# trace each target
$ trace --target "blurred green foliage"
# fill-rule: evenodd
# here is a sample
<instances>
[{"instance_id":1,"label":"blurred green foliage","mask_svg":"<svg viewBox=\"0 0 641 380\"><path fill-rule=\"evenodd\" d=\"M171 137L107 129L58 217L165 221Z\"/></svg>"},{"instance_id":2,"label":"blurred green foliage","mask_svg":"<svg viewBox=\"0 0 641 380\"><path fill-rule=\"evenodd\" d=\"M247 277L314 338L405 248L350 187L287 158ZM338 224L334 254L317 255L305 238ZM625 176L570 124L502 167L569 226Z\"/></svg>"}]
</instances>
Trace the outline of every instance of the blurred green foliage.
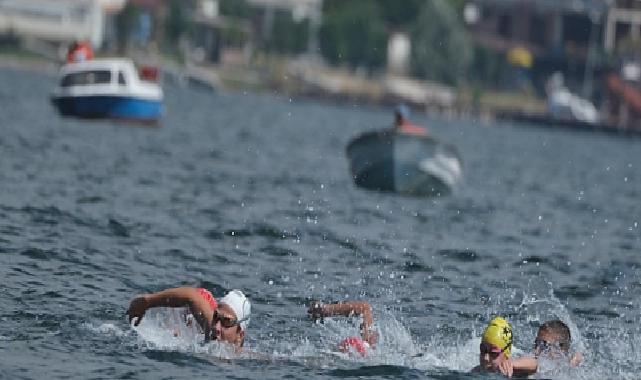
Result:
<instances>
[{"instance_id":1,"label":"blurred green foliage","mask_svg":"<svg viewBox=\"0 0 641 380\"><path fill-rule=\"evenodd\" d=\"M411 64L413 74L420 77L453 85L458 85L464 82L473 58L473 49L472 44L462 23L454 8L445 0L432 0L424 2L411 32L412 38L412 60Z\"/></svg>"},{"instance_id":2,"label":"blurred green foliage","mask_svg":"<svg viewBox=\"0 0 641 380\"><path fill-rule=\"evenodd\" d=\"M421 7L426 0L404 0L400 1L388 0L373 0L381 10L381 14L386 24L390 27L396 29L404 29L410 24L414 23Z\"/></svg>"},{"instance_id":3,"label":"blurred green foliage","mask_svg":"<svg viewBox=\"0 0 641 380\"><path fill-rule=\"evenodd\" d=\"M309 21L305 20L298 22L294 21L291 13L283 10L277 10L274 16L274 20L271 35L265 46L266 50L284 54L301 53L305 51L307 47L309 28Z\"/></svg>"},{"instance_id":4,"label":"blurred green foliage","mask_svg":"<svg viewBox=\"0 0 641 380\"><path fill-rule=\"evenodd\" d=\"M412 43L411 62L412 74L418 77L454 85L462 84L467 77L469 68L474 56L473 46L462 23L462 13L465 0L405 0L401 1L383 0L325 0L321 33L321 50L324 57L330 62L336 64L346 64L351 67L366 67L370 69L379 69L385 65L387 50L387 40L390 30L406 31L411 35Z\"/></svg>"},{"instance_id":5,"label":"blurred green foliage","mask_svg":"<svg viewBox=\"0 0 641 380\"><path fill-rule=\"evenodd\" d=\"M502 53L490 50L482 46L476 45L474 48L473 60L468 71L468 82L472 83L475 86L498 88L499 84L503 81L505 74L510 68L504 54Z\"/></svg>"},{"instance_id":6,"label":"blurred green foliage","mask_svg":"<svg viewBox=\"0 0 641 380\"><path fill-rule=\"evenodd\" d=\"M240 18L249 18L253 15L253 11L249 5L246 0L219 0L219 10L222 15Z\"/></svg>"},{"instance_id":7,"label":"blurred green foliage","mask_svg":"<svg viewBox=\"0 0 641 380\"><path fill-rule=\"evenodd\" d=\"M118 51L122 53L128 48L129 40L131 34L135 27L139 17L140 9L130 2L129 1L117 16L115 21L117 30L117 39Z\"/></svg>"},{"instance_id":8,"label":"blurred green foliage","mask_svg":"<svg viewBox=\"0 0 641 380\"><path fill-rule=\"evenodd\" d=\"M502 80L506 65L505 56L473 44L462 20L462 15L466 0L324 0L322 20L319 31L320 52L327 62L355 69L364 68L370 72L384 70L387 57L387 44L390 33L398 31L407 32L411 38L411 76L456 86L469 85L480 87L496 87ZM282 54L298 54L306 52L309 47L312 29L309 20L294 20L291 10L279 9L268 10L251 4L246 0L219 0L219 11L227 21L221 29L221 39L226 46L240 47L249 42L258 52ZM166 51L175 52L181 37L193 35L193 15L196 2L189 0L165 0L166 11L158 43ZM135 28L141 11L130 1L117 18L119 46L126 48L128 37Z\"/></svg>"},{"instance_id":9,"label":"blurred green foliage","mask_svg":"<svg viewBox=\"0 0 641 380\"><path fill-rule=\"evenodd\" d=\"M386 56L387 32L381 8L378 2L366 0L353 0L349 1L327 0L323 12L323 23L321 27L320 36L321 53L330 62L336 64L346 64L351 67L365 67L369 69L381 68L385 62Z\"/></svg>"},{"instance_id":10,"label":"blurred green foliage","mask_svg":"<svg viewBox=\"0 0 641 380\"><path fill-rule=\"evenodd\" d=\"M168 7L168 13L165 28L165 32L166 34L164 43L170 46L176 46L181 38L191 31L193 25L187 14L187 11L182 0L169 0L167 5Z\"/></svg>"}]
</instances>

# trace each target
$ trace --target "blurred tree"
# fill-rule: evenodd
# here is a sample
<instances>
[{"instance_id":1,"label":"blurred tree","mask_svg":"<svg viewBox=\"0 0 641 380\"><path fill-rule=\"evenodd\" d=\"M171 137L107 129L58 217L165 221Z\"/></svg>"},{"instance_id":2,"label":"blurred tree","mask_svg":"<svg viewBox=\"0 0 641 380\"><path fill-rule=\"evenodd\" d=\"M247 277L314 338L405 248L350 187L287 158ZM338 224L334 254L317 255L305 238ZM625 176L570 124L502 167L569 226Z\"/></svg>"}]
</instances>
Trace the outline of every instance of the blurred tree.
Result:
<instances>
[{"instance_id":1,"label":"blurred tree","mask_svg":"<svg viewBox=\"0 0 641 380\"><path fill-rule=\"evenodd\" d=\"M503 53L493 51L479 45L474 47L474 54L472 64L470 65L469 76L471 82L478 86L498 89L504 77L504 73L509 69L507 62Z\"/></svg>"},{"instance_id":2,"label":"blurred tree","mask_svg":"<svg viewBox=\"0 0 641 380\"><path fill-rule=\"evenodd\" d=\"M181 38L191 31L193 27L191 19L189 18L187 6L186 2L179 0L168 0L168 10L167 18L165 22L165 45L169 47L176 47Z\"/></svg>"},{"instance_id":3,"label":"blurred tree","mask_svg":"<svg viewBox=\"0 0 641 380\"><path fill-rule=\"evenodd\" d=\"M249 5L246 0L220 0L219 5L219 10L222 15L240 18L250 18L253 14L253 10Z\"/></svg>"},{"instance_id":4,"label":"blurred tree","mask_svg":"<svg viewBox=\"0 0 641 380\"><path fill-rule=\"evenodd\" d=\"M225 46L238 48L242 48L247 41L249 37L247 31L240 26L236 23L229 24L231 25L226 26L221 29L221 36Z\"/></svg>"},{"instance_id":5,"label":"blurred tree","mask_svg":"<svg viewBox=\"0 0 641 380\"><path fill-rule=\"evenodd\" d=\"M129 47L129 41L138 20L140 13L139 8L131 2L127 2L125 6L116 17L115 24L116 22L117 36L117 48L119 54L124 54Z\"/></svg>"},{"instance_id":6,"label":"blurred tree","mask_svg":"<svg viewBox=\"0 0 641 380\"><path fill-rule=\"evenodd\" d=\"M352 67L366 67L370 69L382 67L385 61L386 55L387 34L380 7L377 2L365 0L353 0L349 1L327 0L324 5L323 23L321 27L321 52L326 59L335 64L346 63Z\"/></svg>"},{"instance_id":7,"label":"blurred tree","mask_svg":"<svg viewBox=\"0 0 641 380\"><path fill-rule=\"evenodd\" d=\"M381 10L381 14L385 22L389 27L402 29L409 28L416 20L422 5L427 0L405 0L401 1L379 0L375 0Z\"/></svg>"},{"instance_id":8,"label":"blurred tree","mask_svg":"<svg viewBox=\"0 0 641 380\"><path fill-rule=\"evenodd\" d=\"M290 11L280 10L275 12L273 26L270 38L266 44L267 51L272 51L280 53L300 53L305 51L307 47L308 34L309 28L307 19L299 22L295 22Z\"/></svg>"},{"instance_id":9,"label":"blurred tree","mask_svg":"<svg viewBox=\"0 0 641 380\"><path fill-rule=\"evenodd\" d=\"M473 57L472 45L460 18L450 3L445 0L431 0L424 2L412 32L412 70L415 75L431 80L442 82L452 85L457 85L463 82L469 66Z\"/></svg>"},{"instance_id":10,"label":"blurred tree","mask_svg":"<svg viewBox=\"0 0 641 380\"><path fill-rule=\"evenodd\" d=\"M470 2L469 0L448 0L448 2L453 9L454 9L458 16L462 18L463 16L464 9L466 4Z\"/></svg>"},{"instance_id":11,"label":"blurred tree","mask_svg":"<svg viewBox=\"0 0 641 380\"><path fill-rule=\"evenodd\" d=\"M243 25L243 20L251 20L256 14L256 10L251 7L246 0L219 0L219 13L230 21L222 27L221 32L224 45L232 47L240 48L251 38L251 34Z\"/></svg>"}]
</instances>

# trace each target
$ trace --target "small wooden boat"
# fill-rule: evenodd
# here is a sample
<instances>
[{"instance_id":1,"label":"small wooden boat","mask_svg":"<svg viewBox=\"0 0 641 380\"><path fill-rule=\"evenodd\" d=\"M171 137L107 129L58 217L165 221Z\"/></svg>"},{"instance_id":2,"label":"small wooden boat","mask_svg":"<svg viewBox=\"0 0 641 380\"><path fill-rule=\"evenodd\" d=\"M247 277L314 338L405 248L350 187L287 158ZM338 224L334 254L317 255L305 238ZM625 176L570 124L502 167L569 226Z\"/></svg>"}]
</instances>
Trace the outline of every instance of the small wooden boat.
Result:
<instances>
[{"instance_id":1,"label":"small wooden boat","mask_svg":"<svg viewBox=\"0 0 641 380\"><path fill-rule=\"evenodd\" d=\"M354 138L347 146L347 153L353 178L357 186L373 190L395 192L408 195L425 196L443 195L451 192L460 180L462 175L462 166L460 157L455 147L450 145L441 143L432 137L400 133L389 130L384 130L365 133Z\"/></svg>"}]
</instances>

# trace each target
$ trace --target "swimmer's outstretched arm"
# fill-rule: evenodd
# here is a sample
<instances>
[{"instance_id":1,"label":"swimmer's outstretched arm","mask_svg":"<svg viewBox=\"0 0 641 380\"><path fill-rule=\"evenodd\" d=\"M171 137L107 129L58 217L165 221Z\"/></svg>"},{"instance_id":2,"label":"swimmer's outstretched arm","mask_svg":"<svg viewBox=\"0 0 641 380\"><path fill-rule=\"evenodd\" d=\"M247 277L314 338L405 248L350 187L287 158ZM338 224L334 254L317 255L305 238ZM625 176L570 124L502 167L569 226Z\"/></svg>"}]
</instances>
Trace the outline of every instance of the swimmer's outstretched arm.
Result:
<instances>
[{"instance_id":1,"label":"swimmer's outstretched arm","mask_svg":"<svg viewBox=\"0 0 641 380\"><path fill-rule=\"evenodd\" d=\"M198 292L197 288L184 287L167 289L156 293L146 294L138 296L132 300L126 313L128 317L129 323L134 322L134 326L138 326L148 309L156 307L189 307L192 314L205 332L205 336L208 337L211 330L211 322L214 311L211 306Z\"/></svg>"},{"instance_id":2,"label":"swimmer's outstretched arm","mask_svg":"<svg viewBox=\"0 0 641 380\"><path fill-rule=\"evenodd\" d=\"M512 363L515 375L520 376L528 376L533 374L537 372L538 368L538 361L535 357L531 356L525 356L514 359L509 359ZM575 367L581 364L583 357L581 353L575 352L570 358L569 362L572 367Z\"/></svg>"},{"instance_id":3,"label":"swimmer's outstretched arm","mask_svg":"<svg viewBox=\"0 0 641 380\"><path fill-rule=\"evenodd\" d=\"M317 301L312 304L308 310L308 313L314 320L337 315L348 316L362 316L363 322L361 326L361 333L363 340L367 341L372 346L376 345L377 335L370 330L373 324L373 314L372 309L369 303L365 301L348 301L340 303L326 304Z\"/></svg>"}]
</instances>

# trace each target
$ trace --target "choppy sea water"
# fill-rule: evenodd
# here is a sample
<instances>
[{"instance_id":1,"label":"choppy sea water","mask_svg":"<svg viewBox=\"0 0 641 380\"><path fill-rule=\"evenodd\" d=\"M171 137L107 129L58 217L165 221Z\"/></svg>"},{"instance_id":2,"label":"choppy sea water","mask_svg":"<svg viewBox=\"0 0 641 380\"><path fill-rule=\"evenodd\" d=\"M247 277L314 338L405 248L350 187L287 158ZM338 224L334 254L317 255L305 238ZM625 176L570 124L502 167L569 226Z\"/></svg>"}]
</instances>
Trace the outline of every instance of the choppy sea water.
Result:
<instances>
[{"instance_id":1,"label":"choppy sea water","mask_svg":"<svg viewBox=\"0 0 641 380\"><path fill-rule=\"evenodd\" d=\"M56 79L49 74L0 69L0 378L158 379L219 377L226 378L486 378L467 373L478 361L478 337L491 315L505 314L514 326L516 351L529 352L539 323L557 317L571 325L574 349L582 352L586 361L578 368L549 368L541 377L574 379L637 378L641 368L640 327L641 139L507 125L414 118L436 136L457 146L464 160L464 182L451 196L416 198L360 190L351 183L344 148L352 135L391 123L391 110L349 103L330 105L272 94L217 93L166 83L166 112L159 128L59 118L47 99ZM193 332L183 331L178 339L161 327L176 317L173 310L152 311L137 331L127 324L123 315L133 295L182 285L207 287L217 296L232 288L242 288L253 302L245 355L237 358L215 343L204 345ZM335 345L345 336L358 334L358 322L338 318L316 326L306 318L306 304L310 300L366 299L372 303L382 344L367 358L336 354Z\"/></svg>"}]
</instances>

